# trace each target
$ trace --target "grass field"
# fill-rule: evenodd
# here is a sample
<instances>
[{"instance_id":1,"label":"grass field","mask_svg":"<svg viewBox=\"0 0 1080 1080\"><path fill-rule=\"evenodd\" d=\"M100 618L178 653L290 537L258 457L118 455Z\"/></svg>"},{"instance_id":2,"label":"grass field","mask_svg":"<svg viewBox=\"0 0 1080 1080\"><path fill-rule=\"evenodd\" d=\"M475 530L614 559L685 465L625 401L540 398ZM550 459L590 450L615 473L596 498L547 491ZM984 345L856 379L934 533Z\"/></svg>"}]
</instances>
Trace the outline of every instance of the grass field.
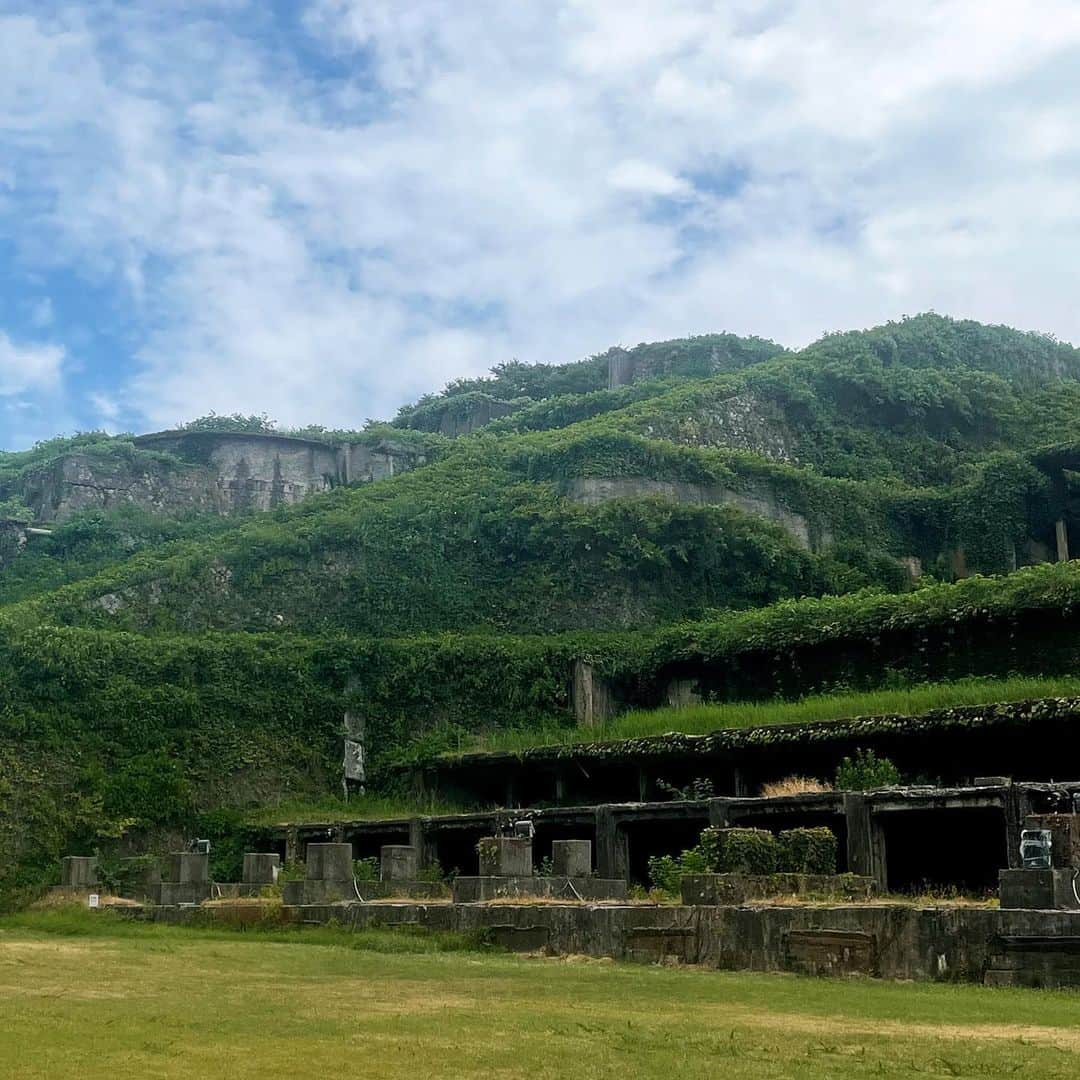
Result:
<instances>
[{"instance_id":1,"label":"grass field","mask_svg":"<svg viewBox=\"0 0 1080 1080\"><path fill-rule=\"evenodd\" d=\"M323 930L271 934L120 925L106 918L47 913L0 922L0 1074L6 1077L307 1077L603 1077L724 1078L972 1077L1027 1076L1050 1078L1080 1076L1080 997L1064 993L988 990L980 987L816 980L511 956L468 949L457 939Z\"/></svg>"},{"instance_id":2,"label":"grass field","mask_svg":"<svg viewBox=\"0 0 1080 1080\"><path fill-rule=\"evenodd\" d=\"M815 695L792 701L736 702L650 710L635 710L619 715L605 725L592 728L562 727L504 730L481 735L461 751L519 751L543 745L565 745L585 741L613 741L667 733L706 734L717 730L818 721L828 721L875 715L918 715L935 709L1042 698L1080 696L1080 678L1061 677L1043 678L1012 677L1003 679L973 678L872 691Z\"/></svg>"}]
</instances>

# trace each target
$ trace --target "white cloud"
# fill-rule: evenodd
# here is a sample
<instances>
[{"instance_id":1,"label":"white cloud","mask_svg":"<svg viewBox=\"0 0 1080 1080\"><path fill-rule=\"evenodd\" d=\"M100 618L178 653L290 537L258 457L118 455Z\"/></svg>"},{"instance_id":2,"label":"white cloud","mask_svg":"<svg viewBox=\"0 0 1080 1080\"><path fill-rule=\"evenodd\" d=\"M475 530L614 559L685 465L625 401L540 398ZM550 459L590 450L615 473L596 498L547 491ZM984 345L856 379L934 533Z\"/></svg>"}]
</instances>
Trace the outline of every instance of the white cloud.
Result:
<instances>
[{"instance_id":1,"label":"white cloud","mask_svg":"<svg viewBox=\"0 0 1080 1080\"><path fill-rule=\"evenodd\" d=\"M37 393L54 391L60 385L62 365L65 357L65 349L54 345L43 345L17 344L0 331L0 396L9 398Z\"/></svg>"},{"instance_id":2,"label":"white cloud","mask_svg":"<svg viewBox=\"0 0 1080 1080\"><path fill-rule=\"evenodd\" d=\"M285 422L358 423L442 382L507 359L566 361L613 344L715 329L760 333L798 345L829 329L863 325L930 307L1080 338L1074 263L1080 222L1074 191L1080 148L1071 119L1080 88L1080 8L1069 0L915 0L903 5L835 0L572 0L542 5L430 0L314 0L302 8L303 49L322 58L313 68L248 31L270 16L255 0L187 4L183 19L150 2L88 4L5 17L0 3L0 222L17 240L19 261L35 270L64 265L117 292L132 309L139 372L116 392L146 425L165 425L205 411L266 411Z\"/></svg>"}]
</instances>

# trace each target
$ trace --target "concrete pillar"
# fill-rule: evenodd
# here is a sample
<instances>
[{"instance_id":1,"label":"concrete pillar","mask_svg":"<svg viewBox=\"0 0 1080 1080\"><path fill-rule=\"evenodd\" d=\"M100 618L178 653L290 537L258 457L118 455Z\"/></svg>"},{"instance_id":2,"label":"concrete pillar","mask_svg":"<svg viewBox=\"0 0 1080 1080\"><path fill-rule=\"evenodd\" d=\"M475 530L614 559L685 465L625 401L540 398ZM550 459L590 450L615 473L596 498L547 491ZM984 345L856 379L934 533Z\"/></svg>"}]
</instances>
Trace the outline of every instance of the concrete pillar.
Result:
<instances>
[{"instance_id":1,"label":"concrete pillar","mask_svg":"<svg viewBox=\"0 0 1080 1080\"><path fill-rule=\"evenodd\" d=\"M433 833L425 819L419 818L412 818L409 823L409 846L417 850L418 867L425 869L434 865L437 860L437 847Z\"/></svg>"},{"instance_id":2,"label":"concrete pillar","mask_svg":"<svg viewBox=\"0 0 1080 1080\"><path fill-rule=\"evenodd\" d=\"M294 826L287 828L285 836L285 862L298 862L301 856L298 829Z\"/></svg>"},{"instance_id":3,"label":"concrete pillar","mask_svg":"<svg viewBox=\"0 0 1080 1080\"><path fill-rule=\"evenodd\" d=\"M280 856L276 853L249 853L244 853L243 862L242 881L246 884L276 884L281 863Z\"/></svg>"},{"instance_id":4,"label":"concrete pillar","mask_svg":"<svg viewBox=\"0 0 1080 1080\"><path fill-rule=\"evenodd\" d=\"M628 840L624 829L619 824L611 806L598 806L596 812L597 872L601 878L629 880Z\"/></svg>"},{"instance_id":5,"label":"concrete pillar","mask_svg":"<svg viewBox=\"0 0 1080 1080\"><path fill-rule=\"evenodd\" d=\"M411 882L417 880L419 865L419 851L412 846L396 845L383 845L380 851L380 881L385 882Z\"/></svg>"},{"instance_id":6,"label":"concrete pillar","mask_svg":"<svg viewBox=\"0 0 1080 1080\"><path fill-rule=\"evenodd\" d=\"M307 880L350 881L354 878L352 845L347 843L310 843L307 848L306 875Z\"/></svg>"},{"instance_id":7,"label":"concrete pillar","mask_svg":"<svg viewBox=\"0 0 1080 1080\"><path fill-rule=\"evenodd\" d=\"M88 889L97 886L98 882L97 872L98 860L94 857L82 857L70 856L61 859L61 886L65 888L78 889Z\"/></svg>"},{"instance_id":8,"label":"concrete pillar","mask_svg":"<svg viewBox=\"0 0 1080 1080\"><path fill-rule=\"evenodd\" d=\"M966 559L966 553L964 548L961 544L950 552L950 559L952 571L955 578L959 579L966 578L968 574Z\"/></svg>"},{"instance_id":9,"label":"concrete pillar","mask_svg":"<svg viewBox=\"0 0 1080 1080\"><path fill-rule=\"evenodd\" d=\"M667 703L670 707L682 708L701 704L702 700L697 679L675 678L669 682L666 692Z\"/></svg>"},{"instance_id":10,"label":"concrete pillar","mask_svg":"<svg viewBox=\"0 0 1080 1080\"><path fill-rule=\"evenodd\" d=\"M882 891L887 888L887 865L883 831L879 823L874 818L868 798L860 793L845 793L843 802L847 831L847 859L849 872L872 877Z\"/></svg>"},{"instance_id":11,"label":"concrete pillar","mask_svg":"<svg viewBox=\"0 0 1080 1080\"><path fill-rule=\"evenodd\" d=\"M533 843L531 839L520 837L485 837L479 843L479 873L481 877L490 876L531 876L533 872Z\"/></svg>"},{"instance_id":12,"label":"concrete pillar","mask_svg":"<svg viewBox=\"0 0 1080 1080\"><path fill-rule=\"evenodd\" d=\"M552 858L554 875L558 877L587 877L592 875L592 843L587 840L566 840L562 841L554 841L552 845Z\"/></svg>"},{"instance_id":13,"label":"concrete pillar","mask_svg":"<svg viewBox=\"0 0 1080 1080\"><path fill-rule=\"evenodd\" d=\"M182 852L175 852L168 855L170 871L169 879L173 884L200 885L208 884L210 880L209 871L209 855L204 853Z\"/></svg>"},{"instance_id":14,"label":"concrete pillar","mask_svg":"<svg viewBox=\"0 0 1080 1080\"><path fill-rule=\"evenodd\" d=\"M1055 533L1057 552L1057 561L1069 561L1069 551L1067 525L1063 519L1058 519L1055 524Z\"/></svg>"},{"instance_id":15,"label":"concrete pillar","mask_svg":"<svg viewBox=\"0 0 1080 1080\"><path fill-rule=\"evenodd\" d=\"M554 776L555 800L555 805L561 805L565 803L566 797L566 786L565 775L561 770L557 770Z\"/></svg>"},{"instance_id":16,"label":"concrete pillar","mask_svg":"<svg viewBox=\"0 0 1080 1080\"><path fill-rule=\"evenodd\" d=\"M709 823L711 827L720 828L726 828L730 826L729 814L730 808L730 800L721 798L713 798L708 801Z\"/></svg>"},{"instance_id":17,"label":"concrete pillar","mask_svg":"<svg viewBox=\"0 0 1080 1080\"><path fill-rule=\"evenodd\" d=\"M649 788L648 779L648 774L645 768L639 766L637 773L638 801L643 802L647 801Z\"/></svg>"},{"instance_id":18,"label":"concrete pillar","mask_svg":"<svg viewBox=\"0 0 1080 1080\"><path fill-rule=\"evenodd\" d=\"M572 663L571 699L574 715L580 725L588 727L601 725L614 714L614 699L609 681L597 674L591 664L579 659Z\"/></svg>"},{"instance_id":19,"label":"concrete pillar","mask_svg":"<svg viewBox=\"0 0 1080 1080\"><path fill-rule=\"evenodd\" d=\"M614 389L633 383L636 365L630 353L623 349L615 348L609 351L608 366L608 390Z\"/></svg>"}]
</instances>

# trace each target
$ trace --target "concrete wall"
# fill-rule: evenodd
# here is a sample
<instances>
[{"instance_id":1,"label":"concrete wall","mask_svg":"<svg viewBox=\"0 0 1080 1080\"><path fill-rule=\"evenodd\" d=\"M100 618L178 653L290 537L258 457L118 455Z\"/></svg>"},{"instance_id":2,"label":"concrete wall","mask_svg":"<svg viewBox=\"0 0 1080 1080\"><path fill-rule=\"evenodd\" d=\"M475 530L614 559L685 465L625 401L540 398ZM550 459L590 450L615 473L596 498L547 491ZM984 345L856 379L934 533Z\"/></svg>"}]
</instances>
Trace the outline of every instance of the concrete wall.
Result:
<instances>
[{"instance_id":1,"label":"concrete wall","mask_svg":"<svg viewBox=\"0 0 1080 1080\"><path fill-rule=\"evenodd\" d=\"M125 506L133 506L150 513L174 513L188 511L223 512L224 506L210 471L204 468L181 468L147 456L73 453L27 475L21 495L39 523L62 523L79 511L116 509Z\"/></svg>"},{"instance_id":2,"label":"concrete wall","mask_svg":"<svg viewBox=\"0 0 1080 1080\"><path fill-rule=\"evenodd\" d=\"M111 510L128 505L156 515L195 512L226 514L253 510L264 511L278 505L294 503L338 484L370 482L394 476L426 462L424 455L405 444L387 440L372 445L353 443L339 448L321 442L273 435L202 432L163 432L136 438L136 452L108 454L74 452L28 474L19 493L40 523L61 523L82 510ZM0 565L20 547L13 529L0 538ZM174 462L139 450L168 454L181 460Z\"/></svg>"},{"instance_id":3,"label":"concrete wall","mask_svg":"<svg viewBox=\"0 0 1080 1080\"><path fill-rule=\"evenodd\" d=\"M788 509L769 491L762 489L746 492L737 492L719 485L709 485L673 480L659 480L643 477L580 477L569 481L567 493L573 499L588 504L595 504L617 498L653 496L684 505L727 505L781 525L799 546L810 551L819 551L832 544L832 535L827 529L817 528L804 516Z\"/></svg>"},{"instance_id":4,"label":"concrete wall","mask_svg":"<svg viewBox=\"0 0 1080 1080\"><path fill-rule=\"evenodd\" d=\"M137 446L168 452L206 469L211 477L216 500L223 511L267 510L278 505L295 503L311 494L328 489L340 480L338 453L335 448L320 442L266 434L169 432L140 437Z\"/></svg>"},{"instance_id":5,"label":"concrete wall","mask_svg":"<svg viewBox=\"0 0 1080 1080\"><path fill-rule=\"evenodd\" d=\"M296 916L308 922L336 922L360 928L372 924L426 927L467 933L483 932L501 946L518 951L547 950L557 954L589 955L644 962L675 960L721 969L832 975L864 974L890 979L991 981L1003 939L1061 939L1061 952L1066 954L1080 928L1080 913L999 910L967 907L916 907L912 905L707 907L701 906L595 906L578 904L510 905L506 906L382 904L296 908ZM1043 985L1066 985L1078 975L1067 970L1058 982L1050 972Z\"/></svg>"}]
</instances>

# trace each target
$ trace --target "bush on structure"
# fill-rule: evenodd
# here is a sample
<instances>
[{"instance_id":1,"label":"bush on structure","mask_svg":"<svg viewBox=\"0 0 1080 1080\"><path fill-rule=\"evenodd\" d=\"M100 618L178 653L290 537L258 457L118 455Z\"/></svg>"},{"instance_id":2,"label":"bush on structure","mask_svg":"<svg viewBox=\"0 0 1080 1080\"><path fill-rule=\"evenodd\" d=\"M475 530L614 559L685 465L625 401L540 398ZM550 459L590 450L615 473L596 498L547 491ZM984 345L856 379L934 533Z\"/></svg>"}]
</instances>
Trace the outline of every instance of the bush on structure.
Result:
<instances>
[{"instance_id":1,"label":"bush on structure","mask_svg":"<svg viewBox=\"0 0 1080 1080\"><path fill-rule=\"evenodd\" d=\"M676 896L680 893L680 883L683 875L707 873L710 869L700 845L683 851L679 857L669 855L649 857L648 864L649 879L652 887L664 893Z\"/></svg>"},{"instance_id":2,"label":"bush on structure","mask_svg":"<svg viewBox=\"0 0 1080 1080\"><path fill-rule=\"evenodd\" d=\"M777 837L779 849L779 870L783 872L825 875L837 874L838 843L836 835L827 827L812 828L798 828L781 831Z\"/></svg>"},{"instance_id":3,"label":"bush on structure","mask_svg":"<svg viewBox=\"0 0 1080 1080\"><path fill-rule=\"evenodd\" d=\"M854 758L845 756L837 768L835 788L839 791L859 791L899 785L901 779L899 771L890 759L883 757L879 758L872 749L857 749Z\"/></svg>"},{"instance_id":4,"label":"bush on structure","mask_svg":"<svg viewBox=\"0 0 1080 1080\"><path fill-rule=\"evenodd\" d=\"M767 830L747 828L708 830L716 833L714 867L716 872L727 873L768 874L776 872L779 866L780 847L775 835ZM712 840L707 842L711 849Z\"/></svg>"},{"instance_id":5,"label":"bush on structure","mask_svg":"<svg viewBox=\"0 0 1080 1080\"><path fill-rule=\"evenodd\" d=\"M379 881L381 874L380 859L376 857L353 860L353 874L356 881L371 882Z\"/></svg>"}]
</instances>

